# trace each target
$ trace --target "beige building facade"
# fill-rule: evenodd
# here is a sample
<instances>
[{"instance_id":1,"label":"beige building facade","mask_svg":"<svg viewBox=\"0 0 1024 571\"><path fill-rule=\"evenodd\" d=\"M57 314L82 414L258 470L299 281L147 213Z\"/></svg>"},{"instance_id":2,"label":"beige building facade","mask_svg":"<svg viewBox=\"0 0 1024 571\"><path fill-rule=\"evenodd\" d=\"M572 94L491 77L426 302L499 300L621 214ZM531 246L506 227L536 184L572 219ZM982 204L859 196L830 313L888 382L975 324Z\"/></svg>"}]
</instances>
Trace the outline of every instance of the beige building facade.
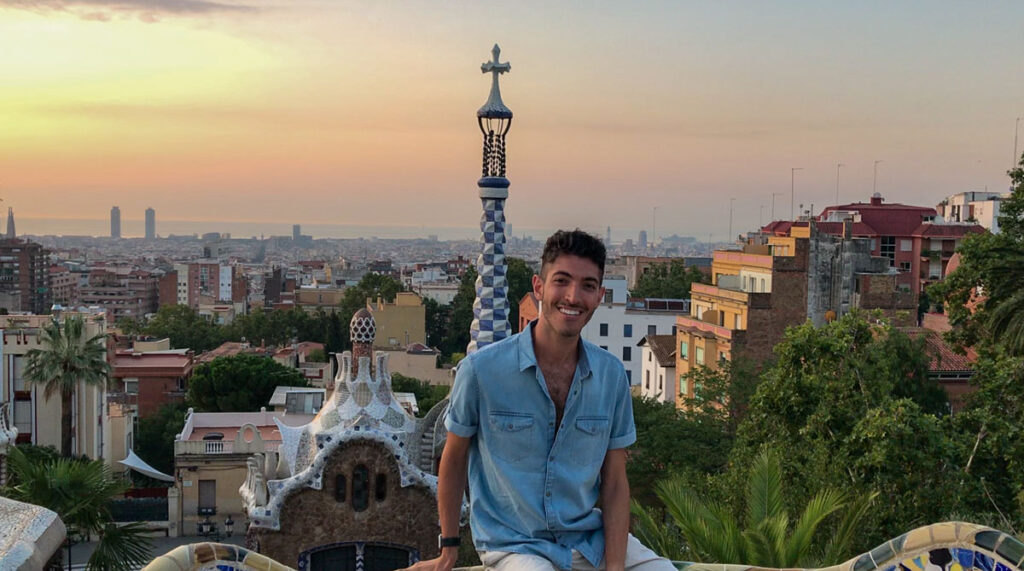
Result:
<instances>
[{"instance_id":1,"label":"beige building facade","mask_svg":"<svg viewBox=\"0 0 1024 571\"><path fill-rule=\"evenodd\" d=\"M375 347L387 348L406 347L414 343L426 343L425 320L425 308L419 295L412 292L398 292L394 302L386 302L379 298L375 301L367 298L367 308L371 312L376 323L376 334Z\"/></svg>"}]
</instances>

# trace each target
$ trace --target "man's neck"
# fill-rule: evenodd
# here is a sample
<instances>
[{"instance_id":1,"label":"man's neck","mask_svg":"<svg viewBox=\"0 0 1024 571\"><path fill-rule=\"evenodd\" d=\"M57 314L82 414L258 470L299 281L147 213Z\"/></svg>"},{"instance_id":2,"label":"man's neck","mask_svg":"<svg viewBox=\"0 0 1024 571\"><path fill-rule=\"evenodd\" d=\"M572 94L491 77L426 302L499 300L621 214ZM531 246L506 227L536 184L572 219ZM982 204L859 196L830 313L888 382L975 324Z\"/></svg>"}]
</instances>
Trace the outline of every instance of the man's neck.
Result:
<instances>
[{"instance_id":1,"label":"man's neck","mask_svg":"<svg viewBox=\"0 0 1024 571\"><path fill-rule=\"evenodd\" d=\"M533 329L533 347L538 363L542 365L551 364L564 364L567 360L575 363L578 359L580 336L567 337L562 336L538 323Z\"/></svg>"}]
</instances>

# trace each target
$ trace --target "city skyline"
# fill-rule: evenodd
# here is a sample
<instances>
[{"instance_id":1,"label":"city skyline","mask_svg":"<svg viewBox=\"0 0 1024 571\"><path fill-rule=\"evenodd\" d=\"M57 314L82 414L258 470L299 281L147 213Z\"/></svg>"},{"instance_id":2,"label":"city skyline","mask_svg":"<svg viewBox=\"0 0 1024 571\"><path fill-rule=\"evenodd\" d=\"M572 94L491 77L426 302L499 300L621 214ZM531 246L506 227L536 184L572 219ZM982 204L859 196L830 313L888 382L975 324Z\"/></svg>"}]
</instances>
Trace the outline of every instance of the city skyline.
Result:
<instances>
[{"instance_id":1,"label":"city skyline","mask_svg":"<svg viewBox=\"0 0 1024 571\"><path fill-rule=\"evenodd\" d=\"M767 221L773 193L777 218L789 217L789 199L818 211L834 202L838 174L840 202L867 201L875 188L889 201L931 206L948 195L968 190L1006 191L1018 116L1024 116L1024 78L1013 71L1024 54L1024 39L1014 28L1024 15L1020 3L928 3L927 9L876 3L836 6L728 2L705 6L650 2L638 5L542 4L457 5L302 2L272 7L242 2L0 0L0 74L8 88L0 96L0 111L8 126L0 136L0 196L24 220L39 218L104 218L113 204L121 207L126 227L152 206L163 220L211 220L410 227L443 223L472 231L480 216L474 184L479 173L479 134L472 114L486 98L490 78L478 71L496 41L513 68L502 80L502 94L517 116L509 140L511 181L507 218L515 230L578 226L602 236L607 225L625 236L645 229L651 239L672 234L725 239L732 205L734 233Z\"/></svg>"}]
</instances>

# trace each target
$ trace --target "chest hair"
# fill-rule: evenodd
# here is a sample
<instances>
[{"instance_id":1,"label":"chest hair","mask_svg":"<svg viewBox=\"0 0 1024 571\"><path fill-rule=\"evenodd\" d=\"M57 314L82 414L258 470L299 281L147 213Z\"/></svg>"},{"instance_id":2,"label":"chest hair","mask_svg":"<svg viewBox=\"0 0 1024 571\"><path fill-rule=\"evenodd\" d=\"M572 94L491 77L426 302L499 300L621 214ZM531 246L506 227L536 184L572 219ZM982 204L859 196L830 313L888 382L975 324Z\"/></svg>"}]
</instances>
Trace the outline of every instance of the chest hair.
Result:
<instances>
[{"instance_id":1,"label":"chest hair","mask_svg":"<svg viewBox=\"0 0 1024 571\"><path fill-rule=\"evenodd\" d=\"M541 367L548 391L556 410L556 431L560 427L569 391L575 372L576 366L576 362L564 362Z\"/></svg>"}]
</instances>

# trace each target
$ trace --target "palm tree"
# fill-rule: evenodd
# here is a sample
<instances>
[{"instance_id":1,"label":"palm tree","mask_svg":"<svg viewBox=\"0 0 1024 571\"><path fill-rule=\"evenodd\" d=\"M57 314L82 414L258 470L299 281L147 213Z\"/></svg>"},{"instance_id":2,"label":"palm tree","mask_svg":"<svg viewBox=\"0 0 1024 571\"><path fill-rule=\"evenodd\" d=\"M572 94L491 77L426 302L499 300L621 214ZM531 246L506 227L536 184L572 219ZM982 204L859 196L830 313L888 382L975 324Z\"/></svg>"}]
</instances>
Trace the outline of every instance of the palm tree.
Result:
<instances>
[{"instance_id":1,"label":"palm tree","mask_svg":"<svg viewBox=\"0 0 1024 571\"><path fill-rule=\"evenodd\" d=\"M993 261L993 280L987 293L988 299L985 306L988 316L988 326L994 340L1001 342L1012 355L1024 355L1024 289L1020 285L1024 279L1024 245L1015 244L1010 246L994 249L991 254Z\"/></svg>"},{"instance_id":2,"label":"palm tree","mask_svg":"<svg viewBox=\"0 0 1024 571\"><path fill-rule=\"evenodd\" d=\"M55 392L61 395L61 453L65 456L72 456L72 406L74 393L77 386L106 386L111 366L106 361L106 334L88 335L83 317L66 317L63 322L53 321L43 327L40 336L41 348L31 350L27 355L28 361L24 375L26 381L44 385L44 396L48 401Z\"/></svg>"},{"instance_id":3,"label":"palm tree","mask_svg":"<svg viewBox=\"0 0 1024 571\"><path fill-rule=\"evenodd\" d=\"M41 461L30 459L20 450L14 447L9 455L10 485L3 490L4 495L16 500L38 505L55 511L71 532L98 535L99 541L88 563L88 569L128 570L138 568L150 560L151 540L144 535L146 528L140 521L118 526L112 520L109 505L112 499L125 491L129 484L114 478L109 467L101 461L80 460L64 457Z\"/></svg>"},{"instance_id":4,"label":"palm tree","mask_svg":"<svg viewBox=\"0 0 1024 571\"><path fill-rule=\"evenodd\" d=\"M636 532L641 541L670 559L779 568L801 568L822 567L840 562L851 555L850 550L857 528L877 494L873 493L854 499L839 491L823 489L809 501L796 522L791 521L783 502L781 469L778 460L765 451L755 461L749 476L746 495L746 511L743 524L722 504L699 496L689 488L685 479L680 477L660 481L656 486L656 494L666 507L670 524L658 523L652 510L633 502L632 511L636 519ZM822 523L833 514L842 515L824 546L813 540Z\"/></svg>"}]
</instances>

